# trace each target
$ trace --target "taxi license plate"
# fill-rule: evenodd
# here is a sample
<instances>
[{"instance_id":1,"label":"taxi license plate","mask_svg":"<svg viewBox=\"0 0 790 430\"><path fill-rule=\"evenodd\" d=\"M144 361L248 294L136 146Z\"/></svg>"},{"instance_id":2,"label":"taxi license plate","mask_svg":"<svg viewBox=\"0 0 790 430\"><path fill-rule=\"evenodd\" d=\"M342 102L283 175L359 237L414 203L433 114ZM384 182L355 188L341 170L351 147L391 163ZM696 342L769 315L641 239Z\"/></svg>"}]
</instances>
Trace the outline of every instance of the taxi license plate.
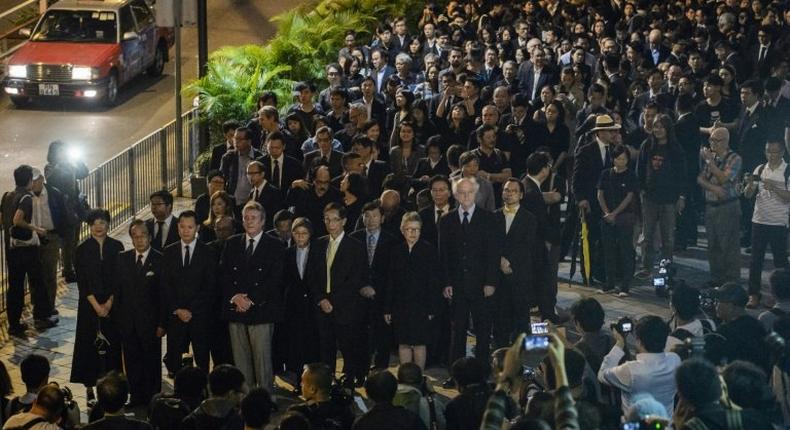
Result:
<instances>
[{"instance_id":1,"label":"taxi license plate","mask_svg":"<svg viewBox=\"0 0 790 430\"><path fill-rule=\"evenodd\" d=\"M48 96L59 96L59 84L39 84L39 95Z\"/></svg>"}]
</instances>

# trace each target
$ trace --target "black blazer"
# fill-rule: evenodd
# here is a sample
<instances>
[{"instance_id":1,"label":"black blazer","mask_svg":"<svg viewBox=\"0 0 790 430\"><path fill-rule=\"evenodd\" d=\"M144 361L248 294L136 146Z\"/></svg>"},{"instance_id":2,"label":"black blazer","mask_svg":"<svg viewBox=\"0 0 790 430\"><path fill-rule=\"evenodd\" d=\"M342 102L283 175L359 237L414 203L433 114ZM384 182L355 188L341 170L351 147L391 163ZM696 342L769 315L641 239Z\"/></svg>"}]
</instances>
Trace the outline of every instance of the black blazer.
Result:
<instances>
[{"instance_id":1,"label":"black blazer","mask_svg":"<svg viewBox=\"0 0 790 430\"><path fill-rule=\"evenodd\" d=\"M387 116L386 107L383 102L376 97L374 97L371 108L371 119L376 121L383 130L385 126ZM354 103L360 103L366 106L363 98L360 98L356 100L355 99Z\"/></svg>"},{"instance_id":2,"label":"black blazer","mask_svg":"<svg viewBox=\"0 0 790 430\"><path fill-rule=\"evenodd\" d=\"M224 320L249 324L258 324L278 322L284 317L284 294L283 275L285 247L282 242L263 233L251 257L246 258L247 234L235 235L227 239L220 261L220 267L222 291L222 314ZM235 294L246 294L254 304L246 313L236 312L230 302Z\"/></svg>"},{"instance_id":3,"label":"black blazer","mask_svg":"<svg viewBox=\"0 0 790 430\"><path fill-rule=\"evenodd\" d=\"M161 279L161 288L163 296L162 304L166 315L171 315L177 309L188 309L195 316L207 316L212 311L211 305L214 294L216 270L216 256L212 247L200 241L196 241L195 249L190 258L190 264L187 268L183 266L181 242L179 241L166 247L163 254L163 267Z\"/></svg>"},{"instance_id":4,"label":"black blazer","mask_svg":"<svg viewBox=\"0 0 790 430\"><path fill-rule=\"evenodd\" d=\"M533 92L534 76L535 71L533 66L528 67L526 62L519 67L517 74L520 84L520 92L522 93L531 100L539 100L540 87L541 88L546 85L550 85L554 83L553 73L548 65L543 68L540 72L534 99L530 98Z\"/></svg>"},{"instance_id":5,"label":"black blazer","mask_svg":"<svg viewBox=\"0 0 790 430\"><path fill-rule=\"evenodd\" d=\"M286 155L283 160L283 164L280 168L281 176L281 185L275 184L272 178L272 164L270 155L265 155L260 161L264 166L264 173L267 180L272 182L280 191L283 200L285 200L288 190L293 182L298 179L303 179L305 176L305 172L300 162L296 159Z\"/></svg>"},{"instance_id":6,"label":"black blazer","mask_svg":"<svg viewBox=\"0 0 790 430\"><path fill-rule=\"evenodd\" d=\"M522 203L514 217L510 230L506 234L506 219L502 208L495 212L496 223L501 239L501 255L510 262L513 272L510 276L519 285L531 286L535 282L534 275L534 270L541 261L534 261L544 243L538 238L538 220Z\"/></svg>"},{"instance_id":7,"label":"black blazer","mask_svg":"<svg viewBox=\"0 0 790 430\"><path fill-rule=\"evenodd\" d=\"M390 260L391 249L393 245L398 240L392 234L382 229L374 252L374 257L372 262L369 266L368 275L368 284L374 288L377 292L376 296L383 298L383 294L387 284L386 281L387 272ZM365 262L368 262L367 255L367 234L364 228L353 232L349 235L365 246L366 256Z\"/></svg>"},{"instance_id":8,"label":"black blazer","mask_svg":"<svg viewBox=\"0 0 790 430\"><path fill-rule=\"evenodd\" d=\"M460 208L443 215L439 223L439 251L440 255L443 286L453 286L455 297L465 297L475 300L483 300L483 286L497 286L499 278L499 265L500 255L497 235L491 233L497 231L493 214L480 207L476 206L466 231L463 230L459 213Z\"/></svg>"},{"instance_id":9,"label":"black blazer","mask_svg":"<svg viewBox=\"0 0 790 430\"><path fill-rule=\"evenodd\" d=\"M137 268L136 259L137 252L133 249L120 253L118 263L118 272L117 276L118 286L114 301L114 315L122 333L129 335L136 333L147 333L153 338L157 327L166 327L166 315L160 305L161 297L160 285L163 257L161 253L151 248L141 270Z\"/></svg>"},{"instance_id":10,"label":"black blazer","mask_svg":"<svg viewBox=\"0 0 790 430\"><path fill-rule=\"evenodd\" d=\"M346 234L341 241L336 251L331 269L331 291L326 293L327 277L327 266L326 257L329 241L329 236L324 236L316 240L313 245L316 249L316 258L312 259L308 266L309 278L308 282L310 286L313 300L316 305L323 299L328 299L334 308L332 314L337 324L350 324L355 321L358 304L361 298L359 290L368 284L369 278L368 272L367 257L365 246L353 238Z\"/></svg>"},{"instance_id":11,"label":"black blazer","mask_svg":"<svg viewBox=\"0 0 790 430\"><path fill-rule=\"evenodd\" d=\"M600 174L604 167L602 154L597 141L593 139L593 141L577 149L574 161L572 184L572 188L576 202L584 200L588 200L590 204L591 208L598 208L596 187Z\"/></svg>"},{"instance_id":12,"label":"black blazer","mask_svg":"<svg viewBox=\"0 0 790 430\"><path fill-rule=\"evenodd\" d=\"M343 173L342 159L343 153L333 150L329 154L329 163L330 177L333 178ZM320 150L315 150L305 154L303 167L305 172L310 172L313 167L321 163L321 154Z\"/></svg>"},{"instance_id":13,"label":"black blazer","mask_svg":"<svg viewBox=\"0 0 790 430\"><path fill-rule=\"evenodd\" d=\"M417 180L424 176L432 177L436 175L450 176L450 171L445 157L442 157L438 163L432 168L428 157L423 157L418 162L413 177Z\"/></svg>"},{"instance_id":14,"label":"black blazer","mask_svg":"<svg viewBox=\"0 0 790 430\"><path fill-rule=\"evenodd\" d=\"M524 186L525 192L522 201L522 207L530 213L541 228L537 232L537 239L542 242L548 239L549 233L547 229L549 225L548 212L548 207L545 203L541 190L529 177L525 177L522 182Z\"/></svg>"},{"instance_id":15,"label":"black blazer","mask_svg":"<svg viewBox=\"0 0 790 430\"><path fill-rule=\"evenodd\" d=\"M226 152L221 161L220 169L226 181L226 190L230 195L234 195L235 190L238 178L238 154L236 150ZM255 148L251 148L251 154L252 160L258 160L264 155Z\"/></svg>"},{"instance_id":16,"label":"black blazer","mask_svg":"<svg viewBox=\"0 0 790 430\"><path fill-rule=\"evenodd\" d=\"M383 181L390 172L389 164L383 161L377 160L373 160L370 165L367 172L368 188L369 195L378 197L381 194Z\"/></svg>"},{"instance_id":17,"label":"black blazer","mask_svg":"<svg viewBox=\"0 0 790 430\"><path fill-rule=\"evenodd\" d=\"M265 229L271 229L273 226L273 219L276 212L283 208L284 204L282 195L280 189L279 189L267 180L263 188L262 192L259 193L257 201L264 208L266 212ZM250 200L254 195L255 189L253 187L250 193Z\"/></svg>"},{"instance_id":18,"label":"black blazer","mask_svg":"<svg viewBox=\"0 0 790 430\"><path fill-rule=\"evenodd\" d=\"M175 216L171 215L171 219L169 229L165 241L164 248L161 243L156 243L153 239L155 235L156 221L154 218L145 221L151 238L151 247L160 252L167 246L180 240L178 232L178 220Z\"/></svg>"},{"instance_id":19,"label":"black blazer","mask_svg":"<svg viewBox=\"0 0 790 430\"><path fill-rule=\"evenodd\" d=\"M433 204L431 206L418 212L422 221L421 239L426 241L438 248L439 243L438 240L438 225L435 220L436 208ZM453 212L455 209L451 203L449 211Z\"/></svg>"},{"instance_id":20,"label":"black blazer","mask_svg":"<svg viewBox=\"0 0 790 430\"><path fill-rule=\"evenodd\" d=\"M222 159L224 155L228 152L227 145L224 141L222 143L214 146L211 151L211 157L209 166L209 170L216 170L220 169Z\"/></svg>"}]
</instances>

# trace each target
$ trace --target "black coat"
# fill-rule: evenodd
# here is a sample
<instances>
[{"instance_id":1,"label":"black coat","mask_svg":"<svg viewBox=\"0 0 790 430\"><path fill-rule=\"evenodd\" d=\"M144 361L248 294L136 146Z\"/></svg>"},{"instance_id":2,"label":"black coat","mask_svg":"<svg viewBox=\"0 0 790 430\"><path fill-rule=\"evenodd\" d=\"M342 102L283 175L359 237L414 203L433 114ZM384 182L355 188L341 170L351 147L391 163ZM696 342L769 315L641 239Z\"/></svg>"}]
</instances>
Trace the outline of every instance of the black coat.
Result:
<instances>
[{"instance_id":1,"label":"black coat","mask_svg":"<svg viewBox=\"0 0 790 430\"><path fill-rule=\"evenodd\" d=\"M391 251L394 244L397 243L398 239L388 232L381 229L374 253L372 264L369 264L368 277L367 285L372 286L376 291L376 298L383 300L384 293L388 285L387 279L389 263L391 262ZM349 235L364 245L367 253L367 231L363 228L353 232ZM366 252L366 263L368 261Z\"/></svg>"},{"instance_id":2,"label":"black coat","mask_svg":"<svg viewBox=\"0 0 790 430\"><path fill-rule=\"evenodd\" d=\"M314 185L306 190L297 188L293 188L288 192L287 207L294 207L294 217L306 217L311 221L314 231L312 236L319 237L326 234L326 228L323 219L323 211L327 204L332 203L342 203L342 193L335 188L330 187L324 195L320 196L316 195Z\"/></svg>"},{"instance_id":3,"label":"black coat","mask_svg":"<svg viewBox=\"0 0 790 430\"><path fill-rule=\"evenodd\" d=\"M742 157L742 171L747 171L751 172L757 166L765 161L765 144L768 138L769 119L770 115L764 107L758 105L752 114L748 115L745 107L742 107L737 123L736 135L736 139L731 147Z\"/></svg>"},{"instance_id":4,"label":"black coat","mask_svg":"<svg viewBox=\"0 0 790 430\"><path fill-rule=\"evenodd\" d=\"M501 253L510 263L513 274L503 276L511 278L517 287L532 287L536 280L534 273L540 263L536 258L540 253L543 243L539 239L537 218L522 203L515 215L509 231L505 233L506 221L504 212L501 208L495 212L496 225L502 237L501 242Z\"/></svg>"},{"instance_id":5,"label":"black coat","mask_svg":"<svg viewBox=\"0 0 790 430\"><path fill-rule=\"evenodd\" d=\"M367 285L369 279L367 262L367 255L364 245L345 234L336 251L331 269L331 291L326 293L327 279L327 263L326 258L329 241L329 236L321 237L315 241L316 254L318 258L313 259L308 266L309 273L308 282L311 288L312 298L316 307L322 299L328 299L334 309L332 313L337 324L350 324L355 320L360 296L359 292L361 288Z\"/></svg>"},{"instance_id":6,"label":"black coat","mask_svg":"<svg viewBox=\"0 0 790 430\"><path fill-rule=\"evenodd\" d=\"M334 150L330 152L329 157L328 164L330 172L330 177L333 178L343 173L342 159L343 153ZM322 158L320 150L317 149L306 154L305 153L303 167L305 172L310 172L312 168L322 163Z\"/></svg>"},{"instance_id":7,"label":"black coat","mask_svg":"<svg viewBox=\"0 0 790 430\"><path fill-rule=\"evenodd\" d=\"M483 300L483 286L498 286L500 253L497 235L491 233L496 231L496 227L493 214L478 206L474 210L467 229L464 233L458 212L460 208L442 216L439 223L439 248L443 286L452 286L454 290L454 297L465 297L475 300Z\"/></svg>"},{"instance_id":8,"label":"black coat","mask_svg":"<svg viewBox=\"0 0 790 430\"><path fill-rule=\"evenodd\" d=\"M572 184L572 189L576 202L587 200L594 212L600 210L597 201L596 185L600 176L601 171L604 169L603 156L596 140L593 141L577 149L574 161Z\"/></svg>"},{"instance_id":9,"label":"black coat","mask_svg":"<svg viewBox=\"0 0 790 430\"><path fill-rule=\"evenodd\" d=\"M433 167L431 167L429 157L419 159L413 177L417 180L424 176L432 177L436 175L443 175L449 177L450 171L445 157L442 157L438 163Z\"/></svg>"},{"instance_id":10,"label":"black coat","mask_svg":"<svg viewBox=\"0 0 790 430\"><path fill-rule=\"evenodd\" d=\"M382 403L373 406L370 411L358 418L352 427L352 430L425 430L425 425L417 415L410 411L400 406L394 406L390 404Z\"/></svg>"},{"instance_id":11,"label":"black coat","mask_svg":"<svg viewBox=\"0 0 790 430\"><path fill-rule=\"evenodd\" d=\"M379 98L374 97L372 104L371 111L371 119L376 121L383 130L386 122L387 113L386 112L386 108L383 102L378 99ZM354 101L354 103L360 103L365 105L364 100L361 98Z\"/></svg>"},{"instance_id":12,"label":"black coat","mask_svg":"<svg viewBox=\"0 0 790 430\"><path fill-rule=\"evenodd\" d=\"M432 204L431 206L420 211L419 214L422 221L422 226L421 239L425 240L438 249L439 242L438 239L438 226L436 220L436 207ZM449 210L451 213L454 209L451 204Z\"/></svg>"},{"instance_id":13,"label":"black coat","mask_svg":"<svg viewBox=\"0 0 790 430\"><path fill-rule=\"evenodd\" d=\"M285 156L283 160L283 164L280 168L281 183L279 184L275 183L272 178L272 162L269 155L265 155L260 161L264 167L264 173L267 180L277 187L280 191L283 202L287 195L288 190L293 182L298 179L302 179L305 177L305 173L301 163L293 157ZM270 216L274 216L273 212Z\"/></svg>"},{"instance_id":14,"label":"black coat","mask_svg":"<svg viewBox=\"0 0 790 430\"><path fill-rule=\"evenodd\" d=\"M234 195L238 179L238 161L239 159L237 150L229 151L222 157L220 169L226 181L225 189L230 195ZM251 160L257 160L259 159L264 155L255 148L251 148Z\"/></svg>"},{"instance_id":15,"label":"black coat","mask_svg":"<svg viewBox=\"0 0 790 430\"><path fill-rule=\"evenodd\" d=\"M300 277L296 258L297 254L297 248L293 246L285 250L284 257L284 271L283 276L285 289L285 313L288 317L284 321L282 326L286 333L284 337L287 345L285 355L286 367L290 370L300 372L305 364L319 361L318 332L315 316L316 307L308 281L308 269L314 260L324 257L316 255L316 248L311 244L308 252L304 270L304 277Z\"/></svg>"},{"instance_id":16,"label":"black coat","mask_svg":"<svg viewBox=\"0 0 790 430\"><path fill-rule=\"evenodd\" d=\"M76 248L75 259L75 267L79 296L75 341L70 382L94 385L101 372L121 368L120 351L120 337L116 326L111 318L99 318L86 297L93 295L101 305L117 293L118 256L123 250L123 243L110 237L105 238L101 254L96 240L89 236ZM100 357L94 344L99 326L111 345L104 360Z\"/></svg>"},{"instance_id":17,"label":"black coat","mask_svg":"<svg viewBox=\"0 0 790 430\"><path fill-rule=\"evenodd\" d=\"M521 203L523 208L527 210L534 218L536 222L540 227L536 232L536 238L540 243L552 239L559 239L559 226L557 226L556 231L548 231L549 226L548 207L544 201L541 189L529 177L525 177L522 182L524 186L524 196ZM540 252L536 257L542 255Z\"/></svg>"},{"instance_id":18,"label":"black coat","mask_svg":"<svg viewBox=\"0 0 790 430\"><path fill-rule=\"evenodd\" d=\"M117 291L114 301L114 316L122 335L126 336L135 333L150 333L153 337L157 327L166 327L166 315L160 305L161 298L160 283L162 267L162 254L154 249L150 250L141 270L137 268L136 259L136 251L132 249L120 253L118 261Z\"/></svg>"},{"instance_id":19,"label":"black coat","mask_svg":"<svg viewBox=\"0 0 790 430\"><path fill-rule=\"evenodd\" d=\"M699 170L699 152L702 142L699 131L699 121L695 113L692 112L687 115L678 118L675 128L675 132L677 140L684 152L684 158L686 161L686 170L690 179L696 180Z\"/></svg>"},{"instance_id":20,"label":"black coat","mask_svg":"<svg viewBox=\"0 0 790 430\"><path fill-rule=\"evenodd\" d=\"M189 267L184 267L182 257L181 242L179 241L166 247L163 254L163 269L161 278L162 302L166 315L172 315L176 309L187 309L193 314L193 318L198 316L208 317L210 313L216 286L215 278L216 274L216 256L212 247L199 241L195 245L194 250L190 256L190 263Z\"/></svg>"},{"instance_id":21,"label":"black coat","mask_svg":"<svg viewBox=\"0 0 790 430\"><path fill-rule=\"evenodd\" d=\"M214 146L211 151L211 157L209 166L209 170L219 170L221 165L222 158L228 151L227 144L224 142Z\"/></svg>"},{"instance_id":22,"label":"black coat","mask_svg":"<svg viewBox=\"0 0 790 430\"><path fill-rule=\"evenodd\" d=\"M166 247L180 240L178 232L178 221L175 216L171 215L170 224L165 241L164 248L161 243L158 243L152 239L155 237L156 220L152 218L145 222L151 238L151 247L156 250L161 252Z\"/></svg>"},{"instance_id":23,"label":"black coat","mask_svg":"<svg viewBox=\"0 0 790 430\"><path fill-rule=\"evenodd\" d=\"M388 274L386 278L388 283L384 303L384 313L392 315L392 322L398 343L412 345L426 345L431 331L429 315L436 315L441 307L443 286L439 269L439 258L436 248L424 240L419 240L410 251L407 242L401 241L392 247Z\"/></svg>"},{"instance_id":24,"label":"black coat","mask_svg":"<svg viewBox=\"0 0 790 430\"><path fill-rule=\"evenodd\" d=\"M121 415L122 416L107 416L107 415L97 421L85 425L82 429L85 430L152 430L152 426L148 423L143 421Z\"/></svg>"},{"instance_id":25,"label":"black coat","mask_svg":"<svg viewBox=\"0 0 790 430\"><path fill-rule=\"evenodd\" d=\"M554 85L554 74L548 65L541 70L536 89L533 88L534 84L534 79L535 69L525 61L519 68L517 74L520 85L519 90L530 100L539 100L540 89L546 85ZM533 89L535 92L535 97L532 99Z\"/></svg>"},{"instance_id":26,"label":"black coat","mask_svg":"<svg viewBox=\"0 0 790 430\"><path fill-rule=\"evenodd\" d=\"M282 242L263 233L251 257L246 258L247 234L234 235L227 239L220 261L220 272L222 277L223 301L225 305L221 310L224 320L247 324L260 324L278 322L283 318L284 311L283 276L283 262L285 248ZM254 304L246 313L237 313L229 302L236 294L246 294Z\"/></svg>"},{"instance_id":27,"label":"black coat","mask_svg":"<svg viewBox=\"0 0 790 430\"><path fill-rule=\"evenodd\" d=\"M378 196L381 194L383 181L390 172L389 164L383 161L377 160L373 160L370 165L367 172L368 190L368 195L373 196Z\"/></svg>"},{"instance_id":28,"label":"black coat","mask_svg":"<svg viewBox=\"0 0 790 430\"><path fill-rule=\"evenodd\" d=\"M273 226L273 219L275 214L284 207L283 199L281 191L269 181L267 180L258 196L257 201L265 209L265 229L271 229ZM252 188L250 194L250 200L252 200L255 192L255 188Z\"/></svg>"}]
</instances>

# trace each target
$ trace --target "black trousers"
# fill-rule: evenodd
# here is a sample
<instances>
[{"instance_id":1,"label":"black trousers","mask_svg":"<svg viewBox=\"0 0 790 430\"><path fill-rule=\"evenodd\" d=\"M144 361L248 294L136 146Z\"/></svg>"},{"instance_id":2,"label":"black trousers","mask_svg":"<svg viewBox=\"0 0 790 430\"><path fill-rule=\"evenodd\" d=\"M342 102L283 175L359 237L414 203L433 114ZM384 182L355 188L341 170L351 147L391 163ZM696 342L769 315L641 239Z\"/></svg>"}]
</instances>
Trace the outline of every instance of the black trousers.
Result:
<instances>
[{"instance_id":1,"label":"black trousers","mask_svg":"<svg viewBox=\"0 0 790 430\"><path fill-rule=\"evenodd\" d=\"M132 403L148 405L153 395L161 391L161 354L161 338L156 337L154 327L142 334L140 328L136 328L132 331L122 333L122 344L125 370L129 384L130 399Z\"/></svg>"},{"instance_id":2,"label":"black trousers","mask_svg":"<svg viewBox=\"0 0 790 430\"><path fill-rule=\"evenodd\" d=\"M362 299L359 315L361 319L358 323L363 338L359 345L358 356L365 362L361 365L367 366L370 364L372 355L372 361L375 367L380 368L387 368L389 365L391 352L393 348L394 337L392 326L387 324L384 320L381 305L375 300L384 299L376 297L373 299Z\"/></svg>"},{"instance_id":3,"label":"black trousers","mask_svg":"<svg viewBox=\"0 0 790 430\"><path fill-rule=\"evenodd\" d=\"M189 322L183 322L176 315L171 315L167 330L167 352L168 370L174 373L178 372L182 366L182 354L188 351L191 342L194 360L196 366L208 372L210 371L209 363L209 347L210 333L208 319L204 316L198 316L194 314L192 318Z\"/></svg>"},{"instance_id":4,"label":"black trousers","mask_svg":"<svg viewBox=\"0 0 790 430\"><path fill-rule=\"evenodd\" d=\"M509 347L517 335L523 332L529 333L530 321L530 308L528 287L526 281L517 279L512 275L503 275L500 284L492 298L495 304L495 309L493 317L493 328L494 348Z\"/></svg>"},{"instance_id":5,"label":"black trousers","mask_svg":"<svg viewBox=\"0 0 790 430\"><path fill-rule=\"evenodd\" d=\"M321 361L334 371L336 367L337 353L338 349L342 355L344 362L343 373L348 377L362 377L366 375L367 369L359 355L360 351L358 343L362 341L363 337L359 331L359 326L352 322L347 324L338 324L333 314L328 315L320 311L317 318L319 337L319 344Z\"/></svg>"},{"instance_id":6,"label":"black trousers","mask_svg":"<svg viewBox=\"0 0 790 430\"><path fill-rule=\"evenodd\" d=\"M6 297L9 326L19 325L24 305L25 283L26 276L29 285L33 307L33 313L34 319L44 319L49 317L52 311L46 289L43 283L42 272L38 247L31 246L6 249L6 258L8 265L8 277L9 285Z\"/></svg>"},{"instance_id":7,"label":"black trousers","mask_svg":"<svg viewBox=\"0 0 790 430\"><path fill-rule=\"evenodd\" d=\"M751 236L752 249L749 272L749 294L761 296L761 276L763 268L765 255L768 246L770 245L773 256L774 268L788 268L787 243L788 228L783 226L774 226L752 223Z\"/></svg>"},{"instance_id":8,"label":"black trousers","mask_svg":"<svg viewBox=\"0 0 790 430\"><path fill-rule=\"evenodd\" d=\"M450 308L444 300L437 311L433 320L429 322L430 331L427 349L426 367L437 366L449 367L448 359L450 351L451 326L450 319Z\"/></svg>"},{"instance_id":9,"label":"black trousers","mask_svg":"<svg viewBox=\"0 0 790 430\"><path fill-rule=\"evenodd\" d=\"M488 363L490 351L490 339L492 331L492 313L495 306L495 295L491 297L471 299L471 298L457 296L453 298L452 311L451 364L466 355L466 348L467 332L469 324L469 316L471 315L473 322L473 332L476 338L475 356L480 358L484 363Z\"/></svg>"},{"instance_id":10,"label":"black trousers","mask_svg":"<svg viewBox=\"0 0 790 430\"><path fill-rule=\"evenodd\" d=\"M601 227L606 273L606 291L615 288L616 280L620 279L620 289L626 292L629 290L633 278L635 263L635 253L633 241L633 237L634 225L613 225L603 221L600 223Z\"/></svg>"}]
</instances>

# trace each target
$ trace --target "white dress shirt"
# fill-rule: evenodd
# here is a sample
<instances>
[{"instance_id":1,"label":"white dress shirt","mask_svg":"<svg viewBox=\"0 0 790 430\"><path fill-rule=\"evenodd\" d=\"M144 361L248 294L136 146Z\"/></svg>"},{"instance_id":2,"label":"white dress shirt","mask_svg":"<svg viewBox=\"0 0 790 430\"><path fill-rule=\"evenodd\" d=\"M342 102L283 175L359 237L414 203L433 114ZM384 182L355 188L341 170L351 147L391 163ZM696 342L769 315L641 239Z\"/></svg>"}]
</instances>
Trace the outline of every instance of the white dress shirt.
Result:
<instances>
[{"instance_id":1,"label":"white dress shirt","mask_svg":"<svg viewBox=\"0 0 790 430\"><path fill-rule=\"evenodd\" d=\"M180 243L181 250L182 264L185 263L185 248L189 247L190 263L194 258L194 253L197 241L197 237L188 244L181 240Z\"/></svg>"},{"instance_id":2,"label":"white dress shirt","mask_svg":"<svg viewBox=\"0 0 790 430\"><path fill-rule=\"evenodd\" d=\"M464 216L464 212L468 212L468 222L471 223L476 206L476 204L474 204L468 209L464 209L463 207L459 205L458 210L458 214L460 222L463 223Z\"/></svg>"},{"instance_id":3,"label":"white dress shirt","mask_svg":"<svg viewBox=\"0 0 790 430\"><path fill-rule=\"evenodd\" d=\"M142 253L135 251L135 265L137 262L141 255L142 259L141 264L144 265L147 260L148 256L150 253L151 247L149 246L147 250ZM189 251L192 252L192 250Z\"/></svg>"},{"instance_id":4,"label":"white dress shirt","mask_svg":"<svg viewBox=\"0 0 790 430\"><path fill-rule=\"evenodd\" d=\"M245 234L245 242L244 246L245 252L249 244L250 239L254 240L253 241L253 254L260 242L261 237L263 234L263 230L256 235L256 236L252 237L249 236L249 234Z\"/></svg>"},{"instance_id":5,"label":"white dress shirt","mask_svg":"<svg viewBox=\"0 0 790 430\"><path fill-rule=\"evenodd\" d=\"M309 251L309 246L303 248L296 247L296 259L297 267L300 279L304 279L307 260L308 255Z\"/></svg>"}]
</instances>

